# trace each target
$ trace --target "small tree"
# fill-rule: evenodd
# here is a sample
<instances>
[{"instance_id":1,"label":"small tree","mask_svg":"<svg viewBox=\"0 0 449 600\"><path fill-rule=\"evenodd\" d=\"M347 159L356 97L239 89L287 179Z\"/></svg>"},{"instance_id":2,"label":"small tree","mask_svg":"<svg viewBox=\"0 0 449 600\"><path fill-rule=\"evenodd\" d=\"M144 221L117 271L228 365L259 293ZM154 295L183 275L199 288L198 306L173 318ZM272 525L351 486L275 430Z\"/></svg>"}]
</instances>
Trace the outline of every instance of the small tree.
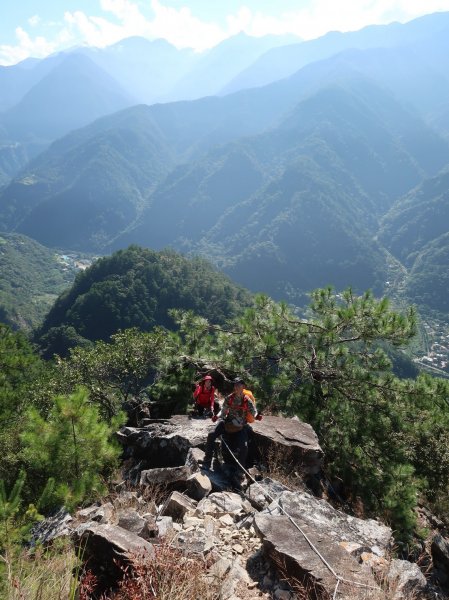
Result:
<instances>
[{"instance_id":1,"label":"small tree","mask_svg":"<svg viewBox=\"0 0 449 600\"><path fill-rule=\"evenodd\" d=\"M27 424L21 437L24 446L23 455L34 475L33 479L41 489L34 492L39 494L48 478L53 478L55 483L52 501L56 503L64 503L68 506L75 505L85 498L90 497L103 490L102 476L113 468L119 455L119 447L111 441L111 435L119 426L123 420L123 415L119 414L108 424L101 420L98 407L89 402L88 392L81 388L74 393L67 396L57 396L54 400L54 405L47 418L43 418L36 409L30 409L27 414Z\"/></svg>"},{"instance_id":2,"label":"small tree","mask_svg":"<svg viewBox=\"0 0 449 600\"><path fill-rule=\"evenodd\" d=\"M139 397L147 386L153 382L159 364L163 357L170 353L172 336L168 331L159 328L150 333L144 333L134 328L121 331L111 336L111 342L98 341L90 347L80 347L72 350L68 358L57 360L53 376L46 384L44 394L71 393L79 386L85 387L89 393L90 402L98 405L102 417L111 421L129 399Z\"/></svg>"},{"instance_id":3,"label":"small tree","mask_svg":"<svg viewBox=\"0 0 449 600\"><path fill-rule=\"evenodd\" d=\"M19 453L20 445L19 434L25 411L32 404L31 391L34 381L40 378L44 370L44 366L23 334L13 331L7 326L0 324L0 478L8 488L12 487L18 477L20 469Z\"/></svg>"}]
</instances>

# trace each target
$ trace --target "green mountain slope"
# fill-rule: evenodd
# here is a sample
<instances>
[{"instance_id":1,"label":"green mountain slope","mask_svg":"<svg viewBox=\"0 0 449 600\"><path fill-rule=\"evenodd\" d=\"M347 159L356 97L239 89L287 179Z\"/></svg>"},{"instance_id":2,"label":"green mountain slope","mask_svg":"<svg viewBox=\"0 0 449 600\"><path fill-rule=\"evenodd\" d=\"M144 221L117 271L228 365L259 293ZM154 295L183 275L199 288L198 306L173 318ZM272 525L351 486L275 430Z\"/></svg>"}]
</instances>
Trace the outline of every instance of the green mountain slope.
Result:
<instances>
[{"instance_id":1,"label":"green mountain slope","mask_svg":"<svg viewBox=\"0 0 449 600\"><path fill-rule=\"evenodd\" d=\"M4 191L0 201L1 208L0 218L3 228L22 232L48 245L75 249L94 250L100 249L135 220L144 202L143 198L172 165L172 158L164 140L145 110L136 109L119 115L115 120L116 128L109 128L107 119L75 132L56 142L45 152L33 161L21 177L15 179Z\"/></svg>"},{"instance_id":2,"label":"green mountain slope","mask_svg":"<svg viewBox=\"0 0 449 600\"><path fill-rule=\"evenodd\" d=\"M411 269L407 279L405 291L409 299L422 307L429 308L440 313L443 319L447 322L447 316L449 312L449 232L447 232L426 245L417 256Z\"/></svg>"},{"instance_id":3,"label":"green mountain slope","mask_svg":"<svg viewBox=\"0 0 449 600\"><path fill-rule=\"evenodd\" d=\"M420 165L426 160L409 141L412 132L417 132L424 143L449 156L447 144L418 119L407 112L388 95L369 82L358 79L321 90L298 104L276 127L267 132L218 147L195 162L174 169L155 190L137 225L115 241L116 246L134 242L157 248L171 245L184 251L194 251L210 257L236 280L255 290L264 290L277 297L282 296L286 288L302 292L331 283L339 287L353 286L358 289L369 287L382 288L382 282L388 279L385 255L379 244L373 239L378 227L378 219L397 197L424 176L426 170Z\"/></svg>"},{"instance_id":4,"label":"green mountain slope","mask_svg":"<svg viewBox=\"0 0 449 600\"><path fill-rule=\"evenodd\" d=\"M23 235L0 233L0 320L15 328L29 329L40 324L59 293L73 282L76 272L62 263L54 252Z\"/></svg>"},{"instance_id":5,"label":"green mountain slope","mask_svg":"<svg viewBox=\"0 0 449 600\"><path fill-rule=\"evenodd\" d=\"M425 246L447 232L449 228L449 169L436 176L427 180L404 197L399 199L385 216L379 234L379 238L390 251L407 265L411 266Z\"/></svg>"},{"instance_id":6,"label":"green mountain slope","mask_svg":"<svg viewBox=\"0 0 449 600\"><path fill-rule=\"evenodd\" d=\"M250 296L248 292L232 283L227 277L214 270L210 264L200 258L191 260L171 251L155 252L134 245L112 255L98 260L88 269L78 275L72 287L60 296L48 314L37 335L37 339L47 355L65 350L61 341L61 330L72 328L71 333L89 340L106 339L118 330L133 327L148 330L157 324L171 328L173 323L167 312L171 308L191 309L198 314L210 318L213 322L222 323L239 312L241 308L250 302Z\"/></svg>"}]
</instances>

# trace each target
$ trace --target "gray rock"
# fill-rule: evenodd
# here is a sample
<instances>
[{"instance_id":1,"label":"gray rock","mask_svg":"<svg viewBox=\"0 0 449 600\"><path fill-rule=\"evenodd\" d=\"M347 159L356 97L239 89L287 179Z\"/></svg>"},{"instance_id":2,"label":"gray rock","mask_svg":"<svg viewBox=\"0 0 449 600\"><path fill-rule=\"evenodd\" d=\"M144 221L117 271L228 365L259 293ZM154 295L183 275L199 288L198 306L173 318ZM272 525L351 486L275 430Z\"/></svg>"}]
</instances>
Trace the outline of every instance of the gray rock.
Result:
<instances>
[{"instance_id":1,"label":"gray rock","mask_svg":"<svg viewBox=\"0 0 449 600\"><path fill-rule=\"evenodd\" d=\"M197 515L206 514L220 516L227 514L234 515L240 515L250 511L251 507L248 502L243 500L238 494L231 492L218 492L209 495L208 497L201 500L198 504L196 512Z\"/></svg>"},{"instance_id":2,"label":"gray rock","mask_svg":"<svg viewBox=\"0 0 449 600\"><path fill-rule=\"evenodd\" d=\"M262 510L267 507L280 496L283 491L288 491L288 488L282 484L270 478L264 478L262 481L251 484L247 490L246 495L253 506L258 510Z\"/></svg>"},{"instance_id":3,"label":"gray rock","mask_svg":"<svg viewBox=\"0 0 449 600\"><path fill-rule=\"evenodd\" d=\"M295 519L299 519L318 531L322 531L337 542L353 542L370 549L374 554L383 555L389 549L392 539L392 532L390 528L372 519L364 520L353 517L333 508L329 503L304 492L297 492L283 491L279 498L279 503L285 511ZM276 501L263 511L273 515L283 515Z\"/></svg>"},{"instance_id":4,"label":"gray rock","mask_svg":"<svg viewBox=\"0 0 449 600\"><path fill-rule=\"evenodd\" d=\"M433 561L433 564L438 573L438 578L443 585L449 581L449 541L445 537L440 534L434 535L431 545L431 553Z\"/></svg>"},{"instance_id":5,"label":"gray rock","mask_svg":"<svg viewBox=\"0 0 449 600\"><path fill-rule=\"evenodd\" d=\"M123 569L128 567L132 570L136 566L136 561L152 559L154 555L154 550L151 544L142 538L115 525L93 523L88 526L83 526L75 532L76 549L87 563L91 571L97 578L99 587L97 593L102 593L110 587L116 585L123 575Z\"/></svg>"},{"instance_id":6,"label":"gray rock","mask_svg":"<svg viewBox=\"0 0 449 600\"><path fill-rule=\"evenodd\" d=\"M303 522L299 525L318 552L319 556L306 539L291 523L287 517L274 517L268 514L258 513L255 518L256 529L262 537L264 550L275 562L284 566L286 574L293 579L302 582L306 589L313 589L317 597L329 599L333 597L337 580L326 564L330 565L335 573L352 583L339 583L340 597L349 597L354 600L372 597L374 593L378 588L373 577L368 571L324 533L311 528L308 524ZM371 597L366 595L369 590L374 591ZM326 563L321 559L319 555L323 557Z\"/></svg>"},{"instance_id":7,"label":"gray rock","mask_svg":"<svg viewBox=\"0 0 449 600\"><path fill-rule=\"evenodd\" d=\"M413 594L417 598L421 597L427 586L427 582L425 577L419 568L417 564L403 560L395 559L391 561L389 572L388 571L387 577L394 595L393 600L400 600L408 598Z\"/></svg>"},{"instance_id":8,"label":"gray rock","mask_svg":"<svg viewBox=\"0 0 449 600\"><path fill-rule=\"evenodd\" d=\"M158 529L155 524L154 517L151 520L142 518L134 509L124 509L118 512L118 526L143 538L148 541L158 536Z\"/></svg>"},{"instance_id":9,"label":"gray rock","mask_svg":"<svg viewBox=\"0 0 449 600\"><path fill-rule=\"evenodd\" d=\"M210 546L209 541L204 531L193 530L191 531L182 531L177 534L175 538L171 541L171 545L180 549L185 553L190 554L206 554Z\"/></svg>"},{"instance_id":10,"label":"gray rock","mask_svg":"<svg viewBox=\"0 0 449 600\"><path fill-rule=\"evenodd\" d=\"M338 587L343 597L351 591L353 598L366 598L366 592L372 588L373 595L378 588L371 573L353 557L341 547L341 542L350 542L371 548L375 547L378 553L386 552L393 534L390 529L374 521L362 521L336 510L323 500L319 500L306 493L283 491L279 498L279 503L287 512L311 542L318 552L313 549L303 534L280 509L278 503L274 502L261 513L256 514L254 521L256 530L262 538L265 552L285 565L289 575L301 581L308 588L316 588L324 598L332 597L337 582L329 566L340 576L359 585L352 585L341 582ZM326 560L321 560L320 555Z\"/></svg>"},{"instance_id":11,"label":"gray rock","mask_svg":"<svg viewBox=\"0 0 449 600\"><path fill-rule=\"evenodd\" d=\"M187 415L175 415L171 419L154 421L144 428L123 427L119 433L119 438L122 444L133 449L133 454L137 460L145 459L147 468L172 467L185 465L191 448L204 448L208 434L215 426L210 420L198 419L189 419ZM300 472L310 474L316 473L320 470L323 454L316 435L311 426L296 419L288 419L280 417L268 416L261 421L257 421L252 424L256 445L263 457L271 450L282 456L283 451L289 451L289 459L294 460ZM192 460L196 460L191 453L188 464L192 467Z\"/></svg>"},{"instance_id":12,"label":"gray rock","mask_svg":"<svg viewBox=\"0 0 449 600\"><path fill-rule=\"evenodd\" d=\"M209 569L209 574L219 579L221 579L228 573L231 568L232 562L228 559L222 557L212 565Z\"/></svg>"},{"instance_id":13,"label":"gray rock","mask_svg":"<svg viewBox=\"0 0 449 600\"><path fill-rule=\"evenodd\" d=\"M130 491L124 490L113 500L114 508L119 509L121 508L138 507L145 503L138 495L136 491Z\"/></svg>"},{"instance_id":14,"label":"gray rock","mask_svg":"<svg viewBox=\"0 0 449 600\"><path fill-rule=\"evenodd\" d=\"M173 491L162 512L162 515L166 516L170 516L175 521L182 521L184 516L186 513L195 511L197 504L195 501L180 493L176 491Z\"/></svg>"},{"instance_id":15,"label":"gray rock","mask_svg":"<svg viewBox=\"0 0 449 600\"><path fill-rule=\"evenodd\" d=\"M200 470L200 462L204 460L205 452L199 448L193 447L188 450L186 460L186 465L190 467L192 473Z\"/></svg>"},{"instance_id":16,"label":"gray rock","mask_svg":"<svg viewBox=\"0 0 449 600\"><path fill-rule=\"evenodd\" d=\"M260 421L256 421L251 425L253 429L256 444L263 457L273 449L280 457L285 450L289 450L289 460L293 461L301 473L310 474L315 474L320 471L324 454L319 444L317 435L311 426L296 419L287 419L282 417L270 416L266 416Z\"/></svg>"},{"instance_id":17,"label":"gray rock","mask_svg":"<svg viewBox=\"0 0 449 600\"><path fill-rule=\"evenodd\" d=\"M98 506L91 506L80 510L76 513L76 517L82 522L93 521L105 524L112 521L113 516L114 512L114 506L110 503L105 503L104 505Z\"/></svg>"},{"instance_id":18,"label":"gray rock","mask_svg":"<svg viewBox=\"0 0 449 600\"><path fill-rule=\"evenodd\" d=\"M140 485L164 485L168 486L172 489L175 487L184 488L188 479L191 474L190 468L186 466L179 466L177 467L154 468L149 470L143 470L140 475Z\"/></svg>"},{"instance_id":19,"label":"gray rock","mask_svg":"<svg viewBox=\"0 0 449 600\"><path fill-rule=\"evenodd\" d=\"M155 523L158 530L158 537L166 537L169 533L173 531L173 521L172 517L168 516L161 516L157 517Z\"/></svg>"},{"instance_id":20,"label":"gray rock","mask_svg":"<svg viewBox=\"0 0 449 600\"><path fill-rule=\"evenodd\" d=\"M212 485L210 480L207 476L200 473L193 473L187 480L187 492L189 496L196 500L200 500L210 494L212 490Z\"/></svg>"},{"instance_id":21,"label":"gray rock","mask_svg":"<svg viewBox=\"0 0 449 600\"><path fill-rule=\"evenodd\" d=\"M31 547L37 544L46 544L60 537L66 537L72 535L72 529L71 525L73 520L72 516L67 512L65 508L60 508L55 514L37 523L31 530L30 543Z\"/></svg>"},{"instance_id":22,"label":"gray rock","mask_svg":"<svg viewBox=\"0 0 449 600\"><path fill-rule=\"evenodd\" d=\"M190 448L204 446L208 434L215 426L210 420L196 419L189 419L187 415L176 415L170 419L164 420L157 420L143 428L124 427L120 430L118 438L123 445L132 447L136 457L145 456L149 467L171 467L184 465Z\"/></svg>"}]
</instances>

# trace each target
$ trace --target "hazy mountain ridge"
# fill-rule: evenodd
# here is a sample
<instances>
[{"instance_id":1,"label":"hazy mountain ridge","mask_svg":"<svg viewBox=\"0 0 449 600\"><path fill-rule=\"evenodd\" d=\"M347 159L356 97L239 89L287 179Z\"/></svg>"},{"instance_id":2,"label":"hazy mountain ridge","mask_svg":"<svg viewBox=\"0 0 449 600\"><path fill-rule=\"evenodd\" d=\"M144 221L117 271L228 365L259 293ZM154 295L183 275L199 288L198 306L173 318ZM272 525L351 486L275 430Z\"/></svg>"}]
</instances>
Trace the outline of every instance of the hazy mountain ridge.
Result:
<instances>
[{"instance_id":1,"label":"hazy mountain ridge","mask_svg":"<svg viewBox=\"0 0 449 600\"><path fill-rule=\"evenodd\" d=\"M292 76L263 87L240 91L227 96L128 108L98 120L54 142L48 150L32 161L0 195L0 223L6 229L23 232L46 244L103 252L136 242L154 248L172 246L183 251L206 255L244 284L280 297L287 288L293 294L331 283L340 288L351 284L357 289L372 287L381 292L388 277L389 260L383 246L411 267L405 240L385 239L389 217L385 217L378 240L379 221L392 206L406 206L406 194L449 164L449 143L423 120L430 118L438 103L431 83L444 68L426 69L427 56L435 56L449 44L444 36L448 15L444 13L438 26L438 15L399 27L403 39L412 46L394 46L398 25L392 26L388 49L348 50L330 58L307 65ZM407 52L423 42L423 30L436 33L416 70L405 68ZM399 93L403 83L407 91L420 89L420 98ZM412 252L420 252L432 236ZM442 74L440 89L445 89L446 80ZM401 210L393 207L391 216Z\"/></svg>"},{"instance_id":2,"label":"hazy mountain ridge","mask_svg":"<svg viewBox=\"0 0 449 600\"><path fill-rule=\"evenodd\" d=\"M394 23L387 25L373 25L354 32L330 32L316 39L269 50L252 65L221 90L223 94L231 93L240 89L261 86L291 75L308 64L328 58L345 50L352 49L381 48L412 44L426 38L430 39L444 29L449 26L449 13L436 13L418 18L404 24Z\"/></svg>"},{"instance_id":3,"label":"hazy mountain ridge","mask_svg":"<svg viewBox=\"0 0 449 600\"><path fill-rule=\"evenodd\" d=\"M1 116L4 129L11 140L26 141L36 139L48 142L65 134L72 129L76 129L107 113L112 113L135 102L119 84L87 58L76 54L69 55L39 81L16 105Z\"/></svg>"}]
</instances>

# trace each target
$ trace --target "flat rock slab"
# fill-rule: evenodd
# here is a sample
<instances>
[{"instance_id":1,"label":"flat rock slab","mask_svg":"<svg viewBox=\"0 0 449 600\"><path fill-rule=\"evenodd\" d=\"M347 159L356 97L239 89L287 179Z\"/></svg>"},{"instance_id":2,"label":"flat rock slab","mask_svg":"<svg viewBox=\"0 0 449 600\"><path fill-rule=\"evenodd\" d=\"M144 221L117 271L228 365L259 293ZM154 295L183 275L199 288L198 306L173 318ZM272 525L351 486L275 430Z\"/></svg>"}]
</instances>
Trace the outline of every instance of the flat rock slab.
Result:
<instances>
[{"instance_id":1,"label":"flat rock slab","mask_svg":"<svg viewBox=\"0 0 449 600\"><path fill-rule=\"evenodd\" d=\"M265 511L274 516L283 514L277 503L295 520L299 520L317 531L325 533L329 538L334 540L338 543L350 542L368 549L378 556L383 556L389 548L392 538L392 529L372 519L362 520L335 509L325 500L318 499L305 492L297 492L283 491L277 501L272 503Z\"/></svg>"},{"instance_id":2,"label":"flat rock slab","mask_svg":"<svg viewBox=\"0 0 449 600\"><path fill-rule=\"evenodd\" d=\"M319 553L315 551L303 535L291 522L288 517L280 516L274 517L268 514L259 513L255 517L255 527L263 539L264 550L276 564L280 565L291 578L301 581L308 592L310 598L330 600L334 595L338 580L319 555L320 554L338 576L342 577L352 583L339 582L338 593L335 597L340 599L347 598L352 600L374 598L379 589L369 569L360 564L324 532L320 532L303 522L297 523Z\"/></svg>"},{"instance_id":3,"label":"flat rock slab","mask_svg":"<svg viewBox=\"0 0 449 600\"><path fill-rule=\"evenodd\" d=\"M188 479L191 475L191 469L187 466L180 466L178 467L167 467L150 469L141 471L140 478L140 485L159 485L157 484L165 485L169 488L178 486L179 487L184 488Z\"/></svg>"},{"instance_id":4,"label":"flat rock slab","mask_svg":"<svg viewBox=\"0 0 449 600\"><path fill-rule=\"evenodd\" d=\"M265 551L277 562L284 564L290 577L299 578L312 593L313 589L317 598L332 598L337 581L334 574L319 556L321 554L325 560L340 577L355 583L351 584L339 583L338 598L375 598L377 587L369 568L360 564L353 554L358 547L369 550L378 556L382 556L388 549L392 538L391 529L373 520L361 520L334 509L328 502L316 498L305 492L282 491L277 500L262 512L255 515L255 527L263 541ZM315 552L298 527L305 533L319 553ZM294 524L282 511L281 506L293 520Z\"/></svg>"}]
</instances>

